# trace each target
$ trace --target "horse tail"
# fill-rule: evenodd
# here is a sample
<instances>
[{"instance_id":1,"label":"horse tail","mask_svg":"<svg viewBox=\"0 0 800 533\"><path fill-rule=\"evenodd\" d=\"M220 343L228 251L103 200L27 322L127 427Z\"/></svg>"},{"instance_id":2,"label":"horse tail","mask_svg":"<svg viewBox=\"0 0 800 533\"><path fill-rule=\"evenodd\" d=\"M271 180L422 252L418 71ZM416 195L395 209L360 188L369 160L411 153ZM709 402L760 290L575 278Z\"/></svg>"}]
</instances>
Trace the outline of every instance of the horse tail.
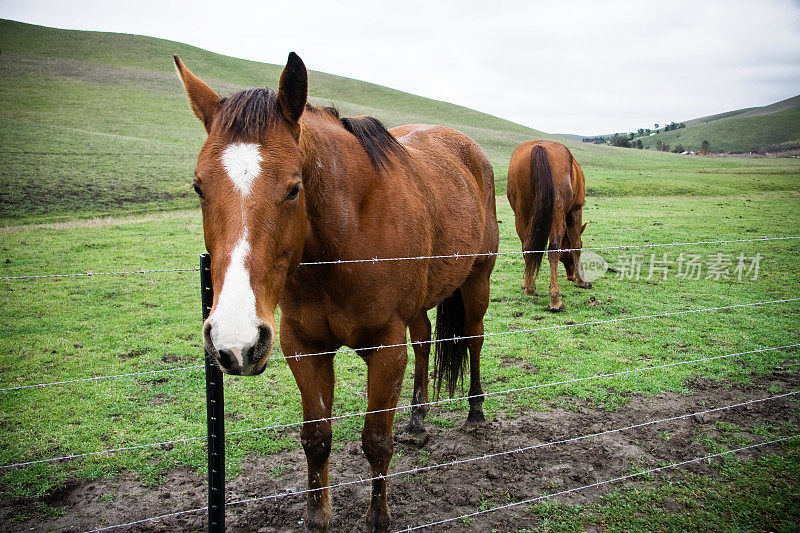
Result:
<instances>
[{"instance_id":1,"label":"horse tail","mask_svg":"<svg viewBox=\"0 0 800 533\"><path fill-rule=\"evenodd\" d=\"M525 250L537 250L533 254L534 276L538 271L543 255L543 251L547 245L552 224L554 209L554 188L550 160L546 150L542 145L538 144L533 147L530 157L531 183L533 200L531 208L532 217L527 242L523 244Z\"/></svg>"},{"instance_id":2,"label":"horse tail","mask_svg":"<svg viewBox=\"0 0 800 533\"><path fill-rule=\"evenodd\" d=\"M437 314L435 330L434 361L436 396L440 394L442 384L446 383L449 396L452 397L459 382L463 383L464 376L467 364L467 341L463 338L465 334L465 307L460 289L456 289L453 294L437 305Z\"/></svg>"}]
</instances>

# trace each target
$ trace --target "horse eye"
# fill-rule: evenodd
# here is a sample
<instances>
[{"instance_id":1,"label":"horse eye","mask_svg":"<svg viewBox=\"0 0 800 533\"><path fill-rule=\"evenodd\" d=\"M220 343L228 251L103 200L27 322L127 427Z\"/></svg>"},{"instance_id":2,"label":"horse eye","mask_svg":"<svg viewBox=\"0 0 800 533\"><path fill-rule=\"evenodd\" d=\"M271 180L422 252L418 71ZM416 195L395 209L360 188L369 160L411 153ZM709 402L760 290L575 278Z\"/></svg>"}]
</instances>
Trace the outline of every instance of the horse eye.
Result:
<instances>
[{"instance_id":1,"label":"horse eye","mask_svg":"<svg viewBox=\"0 0 800 533\"><path fill-rule=\"evenodd\" d=\"M199 186L195 183L193 183L193 186L194 190L201 199L204 198L204 193L203 195L202 191Z\"/></svg>"},{"instance_id":2,"label":"horse eye","mask_svg":"<svg viewBox=\"0 0 800 533\"><path fill-rule=\"evenodd\" d=\"M295 186L289 193L286 198L286 200L291 200L295 199L298 195L300 191L300 187L299 185L295 185Z\"/></svg>"}]
</instances>

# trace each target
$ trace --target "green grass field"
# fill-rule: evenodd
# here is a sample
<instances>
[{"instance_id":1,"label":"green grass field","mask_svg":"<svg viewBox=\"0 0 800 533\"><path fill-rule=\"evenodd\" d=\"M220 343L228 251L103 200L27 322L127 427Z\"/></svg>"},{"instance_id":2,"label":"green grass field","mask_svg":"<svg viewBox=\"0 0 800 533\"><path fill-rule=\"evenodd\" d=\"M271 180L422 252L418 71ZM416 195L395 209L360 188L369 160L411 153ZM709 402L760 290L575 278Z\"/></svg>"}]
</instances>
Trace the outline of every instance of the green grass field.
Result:
<instances>
[{"instance_id":1,"label":"green grass field","mask_svg":"<svg viewBox=\"0 0 800 533\"><path fill-rule=\"evenodd\" d=\"M6 103L0 110L0 181L0 276L196 267L203 248L200 212L188 185L204 132L190 111L171 64L171 53L179 52L189 66L222 93L249 85L275 84L280 67L231 59L176 43L133 36L61 31L0 21L0 94ZM32 280L0 280L0 388L201 364L199 281L196 271ZM568 143L586 172L589 196L585 212L585 247L798 235L800 161L796 159L710 159L582 144ZM484 389L494 391L646 366L800 342L800 303L794 302L602 325L570 327L486 339L483 363ZM205 434L203 371L183 371L12 391L0 391L0 465ZM609 271L589 292L560 280L567 313L548 315L544 296L535 301L521 294L522 259L517 254L499 258L494 275L486 331L499 332L800 297L800 246L797 239L656 249L657 257L677 261L680 253L700 255L704 262L719 254L762 256L758 280L679 279L673 262L665 279L623 279ZM586 509L595 522L579 519L571 506L536 507L552 530L578 530L614 515L636 516L642 528L691 529L713 523L732 524L728 509L758 509L786 531L800 517L794 496L779 493L780 505L767 506L755 497L787 475L796 494L799 444L793 442L764 466L756 461L727 462L713 474L651 491L623 491ZM391 125L418 121L448 123L470 134L484 146L495 165L502 251L519 250L512 213L503 195L507 162L515 145L544 135L536 131L463 108L332 75L311 72L312 96L321 103L333 102L346 113L371 113ZM724 383L745 382L763 374L800 371L800 354L795 350L675 367L646 375L587 381L488 399L486 414L501 421L522 409L546 409L572 398L586 399L595 407L612 410L624 406L633 395L688 391L687 380L698 375ZM0 471L3 498L43 498L70 480L109 478L130 470L156 486L165 472L180 465L203 471L206 455L201 441ZM226 378L227 430L232 431L300 420L299 395L285 362L275 359L259 378ZM343 350L336 358L336 414L364 410L365 365L350 351ZM244 456L298 447L300 442L284 433L262 432L231 437L227 455L229 476L239 475ZM667 523L657 502L683 491L695 495L711 489L725 495L729 505L708 505ZM358 438L363 420L357 416L334 425L334 449ZM636 249L599 251L613 267L626 263ZM434 407L430 421L451 412L467 413L465 403ZM730 478L749 476L751 485L728 491ZM408 403L412 379L408 371L401 403ZM539 369L536 374L520 371L526 365Z\"/></svg>"}]
</instances>

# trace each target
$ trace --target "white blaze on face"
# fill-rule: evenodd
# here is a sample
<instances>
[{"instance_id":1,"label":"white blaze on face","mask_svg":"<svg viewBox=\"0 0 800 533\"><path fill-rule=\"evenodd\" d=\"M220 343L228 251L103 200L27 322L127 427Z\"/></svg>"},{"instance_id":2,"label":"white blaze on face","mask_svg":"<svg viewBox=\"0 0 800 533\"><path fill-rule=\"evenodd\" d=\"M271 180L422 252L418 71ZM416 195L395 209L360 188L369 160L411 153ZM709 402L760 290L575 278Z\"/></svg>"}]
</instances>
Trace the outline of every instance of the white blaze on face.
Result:
<instances>
[{"instance_id":1,"label":"white blaze on face","mask_svg":"<svg viewBox=\"0 0 800 533\"><path fill-rule=\"evenodd\" d=\"M214 313L210 316L211 334L211 340L217 350L227 349L231 351L239 364L244 364L242 357L242 352L251 347L257 342L259 334L258 328L261 323L257 316L255 297L250 282L250 275L244 263L251 249L246 229L234 248Z\"/></svg>"},{"instance_id":2,"label":"white blaze on face","mask_svg":"<svg viewBox=\"0 0 800 533\"><path fill-rule=\"evenodd\" d=\"M229 145L222 153L222 163L229 177L242 195L247 196L251 191L253 182L260 172L260 164L262 160L259 150L259 145L252 143L239 143Z\"/></svg>"},{"instance_id":3,"label":"white blaze on face","mask_svg":"<svg viewBox=\"0 0 800 533\"><path fill-rule=\"evenodd\" d=\"M232 252L216 307L210 318L211 332L211 339L217 350L230 350L239 364L245 364L241 353L255 345L258 339L261 321L257 318L255 297L250 281L250 275L245 265L251 249L248 239L248 232L245 222L244 203L242 203L242 232ZM222 153L221 160L228 177L244 198L252 191L252 184L261 171L260 164L262 160L257 143L238 143L229 145Z\"/></svg>"}]
</instances>

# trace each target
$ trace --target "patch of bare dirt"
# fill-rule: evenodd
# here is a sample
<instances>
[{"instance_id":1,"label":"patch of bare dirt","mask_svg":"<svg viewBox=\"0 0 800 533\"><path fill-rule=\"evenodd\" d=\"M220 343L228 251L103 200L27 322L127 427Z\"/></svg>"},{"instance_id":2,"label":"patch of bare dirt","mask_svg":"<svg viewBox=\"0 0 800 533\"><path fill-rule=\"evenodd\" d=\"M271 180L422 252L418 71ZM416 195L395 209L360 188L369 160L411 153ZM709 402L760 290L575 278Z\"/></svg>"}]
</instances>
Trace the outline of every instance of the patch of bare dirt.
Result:
<instances>
[{"instance_id":1,"label":"patch of bare dirt","mask_svg":"<svg viewBox=\"0 0 800 533\"><path fill-rule=\"evenodd\" d=\"M776 425L800 422L800 407L784 398L546 447L390 478L389 502L394 528L418 525L476 511L483 506L491 507L618 477L649 466L688 460L710 453L698 441L700 435L718 436L718 420L748 428L765 423ZM424 439L397 434L391 473L585 435L775 395L774 390L791 391L800 386L800 375L783 373L755 379L749 386L726 384L698 378L688 382L692 394L663 393L656 396L633 396L624 408L609 412L578 399L548 411L528 411L509 418L497 417L482 428L462 426L465 415L451 418L457 427L441 428L429 424ZM57 518L38 517L15 523L15 531L81 531L206 506L205 478L185 468L167 472L163 485L153 488L144 487L139 477L125 472L110 480L74 481L42 501L64 512ZM250 456L244 461L242 474L227 484L227 502L293 492L305 488L306 467L302 449L267 456ZM228 508L227 531L265 533L303 531L304 495L292 495ZM367 482L332 489L334 519L331 531L362 531L370 488ZM525 512L525 505L479 516L469 523L461 521L435 527L431 531L508 531L537 526L539 518ZM335 445L331 460L331 484L368 477L370 471L358 443L345 443L342 450ZM116 530L153 532L202 530L207 527L205 512L194 512ZM0 499L0 522L9 525L9 519L20 513L30 515L37 501ZM603 486L559 496L559 502L587 505L617 486ZM683 467L695 473L713 475L714 466L704 462ZM739 456L780 453L779 447L760 447ZM407 420L406 412L396 420L395 428L401 428ZM681 512L680 505L665 503L665 509ZM762 440L745 429L737 435ZM643 480L629 480L628 486L655 482Z\"/></svg>"}]
</instances>

